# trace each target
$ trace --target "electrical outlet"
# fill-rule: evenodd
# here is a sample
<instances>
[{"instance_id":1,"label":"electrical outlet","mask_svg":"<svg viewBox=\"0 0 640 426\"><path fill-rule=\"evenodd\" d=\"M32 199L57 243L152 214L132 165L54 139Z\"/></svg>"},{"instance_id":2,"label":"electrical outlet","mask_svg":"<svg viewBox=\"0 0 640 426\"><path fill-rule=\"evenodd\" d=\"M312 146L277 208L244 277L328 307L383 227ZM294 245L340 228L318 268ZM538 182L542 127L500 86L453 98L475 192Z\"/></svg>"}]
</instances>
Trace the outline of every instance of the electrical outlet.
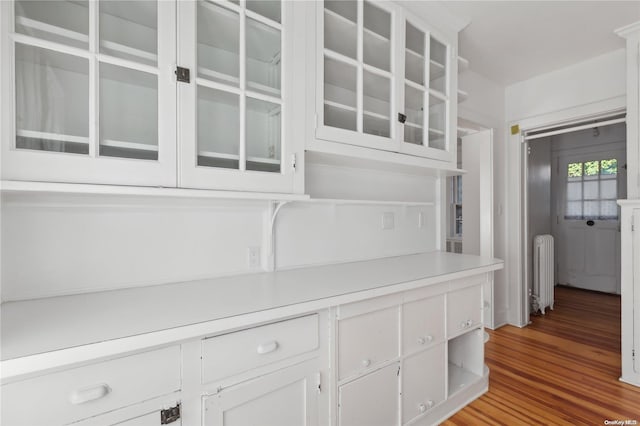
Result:
<instances>
[{"instance_id":1,"label":"electrical outlet","mask_svg":"<svg viewBox=\"0 0 640 426\"><path fill-rule=\"evenodd\" d=\"M425 212L421 211L418 214L418 228L420 229L425 227L425 225L426 217Z\"/></svg>"},{"instance_id":2,"label":"electrical outlet","mask_svg":"<svg viewBox=\"0 0 640 426\"><path fill-rule=\"evenodd\" d=\"M249 247L247 250L247 259L248 267L251 268L256 268L260 267L260 247L252 246L254 247Z\"/></svg>"},{"instance_id":3,"label":"electrical outlet","mask_svg":"<svg viewBox=\"0 0 640 426\"><path fill-rule=\"evenodd\" d=\"M389 230L394 228L394 213L392 212L384 212L382 215L382 229L385 230Z\"/></svg>"}]
</instances>

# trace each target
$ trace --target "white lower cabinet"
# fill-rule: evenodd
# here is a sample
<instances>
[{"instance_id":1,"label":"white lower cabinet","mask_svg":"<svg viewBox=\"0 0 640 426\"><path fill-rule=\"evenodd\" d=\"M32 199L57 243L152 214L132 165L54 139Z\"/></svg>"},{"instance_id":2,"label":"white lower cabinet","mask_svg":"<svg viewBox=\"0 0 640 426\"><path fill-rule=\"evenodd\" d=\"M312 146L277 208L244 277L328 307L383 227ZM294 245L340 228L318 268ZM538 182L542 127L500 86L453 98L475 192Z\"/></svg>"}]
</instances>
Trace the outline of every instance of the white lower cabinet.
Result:
<instances>
[{"instance_id":1,"label":"white lower cabinet","mask_svg":"<svg viewBox=\"0 0 640 426\"><path fill-rule=\"evenodd\" d=\"M428 411L446 399L446 369L445 344L442 343L434 347L406 358L403 365L402 374L402 423L404 424L416 417Z\"/></svg>"},{"instance_id":2,"label":"white lower cabinet","mask_svg":"<svg viewBox=\"0 0 640 426\"><path fill-rule=\"evenodd\" d=\"M398 425L398 403L399 397L398 384L400 365L396 362L339 387L338 394L338 425L343 426L387 426Z\"/></svg>"},{"instance_id":3,"label":"white lower cabinet","mask_svg":"<svg viewBox=\"0 0 640 426\"><path fill-rule=\"evenodd\" d=\"M317 371L315 362L310 362L292 366L265 376L230 387L214 395L203 397L203 426L245 426L249 425L272 426L312 426L317 425L318 406Z\"/></svg>"}]
</instances>

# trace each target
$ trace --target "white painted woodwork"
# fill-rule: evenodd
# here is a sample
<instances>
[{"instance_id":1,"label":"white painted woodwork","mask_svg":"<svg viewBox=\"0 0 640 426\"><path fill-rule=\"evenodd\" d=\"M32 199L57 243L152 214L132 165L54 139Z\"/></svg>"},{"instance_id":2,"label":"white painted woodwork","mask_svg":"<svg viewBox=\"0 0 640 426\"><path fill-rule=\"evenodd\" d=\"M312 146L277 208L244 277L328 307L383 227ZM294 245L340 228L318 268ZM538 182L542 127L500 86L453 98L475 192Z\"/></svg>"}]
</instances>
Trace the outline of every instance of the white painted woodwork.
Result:
<instances>
[{"instance_id":1,"label":"white painted woodwork","mask_svg":"<svg viewBox=\"0 0 640 426\"><path fill-rule=\"evenodd\" d=\"M150 413L142 416L121 422L115 424L114 426L157 426L160 418L160 412L153 412L155 413ZM173 424L177 425L175 426L180 426L182 422L179 420Z\"/></svg>"},{"instance_id":2,"label":"white painted woodwork","mask_svg":"<svg viewBox=\"0 0 640 426\"><path fill-rule=\"evenodd\" d=\"M448 395L450 396L462 390L478 380L484 375L485 366L484 363L484 331L481 329L476 329L452 339L448 343Z\"/></svg>"},{"instance_id":3,"label":"white painted woodwork","mask_svg":"<svg viewBox=\"0 0 640 426\"><path fill-rule=\"evenodd\" d=\"M318 348L318 315L312 315L276 323L204 339L202 343L202 382L207 383L233 376L248 370L280 361Z\"/></svg>"},{"instance_id":4,"label":"white painted woodwork","mask_svg":"<svg viewBox=\"0 0 640 426\"><path fill-rule=\"evenodd\" d=\"M64 424L87 418L102 413L176 391L181 389L180 346L172 346L167 348L99 363L79 367L2 386L2 424L30 426L36 424ZM38 401L39 407L36 411L32 406L33 401Z\"/></svg>"},{"instance_id":5,"label":"white painted woodwork","mask_svg":"<svg viewBox=\"0 0 640 426\"><path fill-rule=\"evenodd\" d=\"M445 301L443 295L437 296L404 304L402 310L402 353L405 355L413 353L442 342L445 336Z\"/></svg>"},{"instance_id":6,"label":"white painted woodwork","mask_svg":"<svg viewBox=\"0 0 640 426\"><path fill-rule=\"evenodd\" d=\"M413 14L406 13L402 7L388 3L355 2L342 5L317 2L308 4L307 25L315 30L317 36L307 42L308 69L313 70L313 83L307 85L307 97L309 101L308 125L316 137L307 141L307 150L327 153L334 149L339 154L357 158L366 154L366 148L389 152L380 156L383 162L391 160L396 152L442 161L424 167L445 168L455 163L455 153L452 149L455 133L456 99L457 89L457 35L455 31L441 32L432 25L421 21ZM405 24L408 20L423 32L422 52L417 52L410 47L405 51ZM417 96L414 108L418 112L422 103L424 111L421 118L405 108L405 98L414 92L423 94ZM429 46L434 43L444 43L446 50L431 57ZM421 135L412 143L404 143L404 132ZM410 67L410 74L414 80L423 72L419 83L405 79L405 64ZM407 123L403 124L397 121L397 113L408 114ZM439 140L428 145L433 137Z\"/></svg>"},{"instance_id":7,"label":"white painted woodwork","mask_svg":"<svg viewBox=\"0 0 640 426\"><path fill-rule=\"evenodd\" d=\"M14 34L14 2L3 2L0 29L2 62L6 65L2 77L2 90L4 94L15 93L16 84L20 103L7 101L2 110L2 179L127 185L176 186L176 85L172 66L175 62L175 2L157 2L157 20L147 18L154 15L143 8L131 8L128 19L122 19L117 8L87 7L70 2L61 4L58 9L47 10L46 4L24 9L27 15L16 17L17 28ZM82 154L17 148L16 138L24 136L77 142L88 145ZM38 64L23 57L14 57L14 52L35 49L49 59ZM150 149L158 154L155 160L137 160L128 158ZM117 146L120 150L112 157L100 152L101 148ZM91 30L82 34L65 28L85 25ZM37 74L47 73L48 80L38 80ZM154 53L131 47L143 45ZM102 31L98 34L97 24L100 19ZM13 73L14 66L22 71ZM17 124L30 128L17 128ZM83 65L74 68L74 63Z\"/></svg>"},{"instance_id":8,"label":"white painted woodwork","mask_svg":"<svg viewBox=\"0 0 640 426\"><path fill-rule=\"evenodd\" d=\"M406 423L435 407L446 399L447 366L446 357L446 343L441 343L436 346L408 357L403 360L402 381L402 425Z\"/></svg>"},{"instance_id":9,"label":"white painted woodwork","mask_svg":"<svg viewBox=\"0 0 640 426\"><path fill-rule=\"evenodd\" d=\"M338 392L338 426L360 426L364 425L375 426L386 426L399 425L398 415L399 411L399 363L394 363L339 387Z\"/></svg>"},{"instance_id":10,"label":"white painted woodwork","mask_svg":"<svg viewBox=\"0 0 640 426\"><path fill-rule=\"evenodd\" d=\"M390 361L399 355L399 323L398 307L393 307L371 312L338 321L338 373L341 380L373 368L386 361Z\"/></svg>"},{"instance_id":11,"label":"white painted woodwork","mask_svg":"<svg viewBox=\"0 0 640 426\"><path fill-rule=\"evenodd\" d=\"M244 314L255 323L276 318L279 311L284 315L294 315L374 297L381 296L492 271L502 268L502 260L439 252L424 254L255 274L249 274L175 284L7 303L3 304L1 313L3 340L2 361L31 356L40 359L40 369L49 364L42 359L48 359L55 364L77 360L73 356L59 359L47 352L93 344L101 350L114 350L121 344L136 348L136 335L151 333L148 342L163 344L180 335L196 336L213 334L224 329L203 325L208 321L220 321L230 328L248 324L234 318ZM2 377L12 376L11 362L3 362ZM16 360L18 370L34 367ZM80 349L76 354L81 357L88 356ZM105 305L113 308L105 311Z\"/></svg>"},{"instance_id":12,"label":"white painted woodwork","mask_svg":"<svg viewBox=\"0 0 640 426\"><path fill-rule=\"evenodd\" d=\"M313 363L304 363L224 389L218 393L203 398L202 426L244 426L249 425L282 426L290 425L313 426L319 424L318 417L318 394L315 381L316 372Z\"/></svg>"},{"instance_id":13,"label":"white painted woodwork","mask_svg":"<svg viewBox=\"0 0 640 426\"><path fill-rule=\"evenodd\" d=\"M463 195L462 212L463 221L462 244L462 253L489 256L494 256L494 207L493 203L494 183L494 165L493 161L494 155L493 128L461 137L462 166L467 172L462 179L462 191ZM487 327L494 328L493 282L488 282L485 286L483 306L485 310L484 322Z\"/></svg>"},{"instance_id":14,"label":"white painted woodwork","mask_svg":"<svg viewBox=\"0 0 640 426\"><path fill-rule=\"evenodd\" d=\"M636 307L640 305L640 263L638 259L640 251L640 234L639 230L640 216L640 200L619 200L618 203L621 207L621 326L622 330L621 344L622 372L620 380L640 387L640 363L638 355L640 351L640 314Z\"/></svg>"},{"instance_id":15,"label":"white painted woodwork","mask_svg":"<svg viewBox=\"0 0 640 426\"><path fill-rule=\"evenodd\" d=\"M572 150L570 154L557 156L557 167L555 191L556 221L553 227L557 250L557 282L585 289L611 293L619 293L620 243L620 220L609 220L593 219L594 226L587 226L587 219L571 219L566 217L567 201L567 168L569 163L609 159L617 159L618 171L615 181L617 194L615 198L626 198L626 192L623 166L626 162L625 152L611 149L605 151L574 154ZM594 183L598 186L598 181L584 182L582 189L584 198L589 191L592 196L599 197L600 192L593 193L593 189L586 186ZM599 149L608 148L604 146Z\"/></svg>"},{"instance_id":16,"label":"white painted woodwork","mask_svg":"<svg viewBox=\"0 0 640 426\"><path fill-rule=\"evenodd\" d=\"M481 285L476 285L471 287L453 292L447 295L447 337L450 338L460 335L480 325L482 321L482 289Z\"/></svg>"}]
</instances>

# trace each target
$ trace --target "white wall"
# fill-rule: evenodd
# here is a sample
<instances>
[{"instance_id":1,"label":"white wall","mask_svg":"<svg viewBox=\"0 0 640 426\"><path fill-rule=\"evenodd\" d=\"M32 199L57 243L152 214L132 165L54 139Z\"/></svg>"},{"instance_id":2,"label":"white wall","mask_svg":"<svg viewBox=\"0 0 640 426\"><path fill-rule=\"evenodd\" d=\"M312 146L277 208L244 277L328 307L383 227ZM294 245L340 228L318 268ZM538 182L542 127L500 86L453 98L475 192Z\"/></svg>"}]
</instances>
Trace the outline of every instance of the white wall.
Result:
<instances>
[{"instance_id":1,"label":"white wall","mask_svg":"<svg viewBox=\"0 0 640 426\"><path fill-rule=\"evenodd\" d=\"M529 275L528 280L528 289L532 289L533 277L533 242L536 235L551 234L551 174L552 169L551 146L551 138L543 138L534 140L529 143L528 166L527 170L528 196L528 203L529 237L527 244L530 249L530 254L527 259Z\"/></svg>"},{"instance_id":2,"label":"white wall","mask_svg":"<svg viewBox=\"0 0 640 426\"><path fill-rule=\"evenodd\" d=\"M524 326L529 319L524 316L522 291L523 269L521 262L522 245L521 238L521 222L522 214L520 200L522 178L522 162L521 139L519 135L512 136L508 132L509 126L519 124L521 130L539 126L553 124L559 121L624 107L626 90L625 82L626 62L624 49L620 49L585 61L508 86L505 91L505 107L506 123L505 134L507 154L503 168L506 172L507 197L507 222L508 242L506 264L508 271L509 293L509 323Z\"/></svg>"},{"instance_id":3,"label":"white wall","mask_svg":"<svg viewBox=\"0 0 640 426\"><path fill-rule=\"evenodd\" d=\"M470 69L460 74L459 88L469 93L467 100L459 104L458 109L459 117L487 128L493 128L494 166L493 178L494 182L494 222L494 256L503 259L507 259L507 225L505 213L505 207L507 194L505 174L506 154L506 144L505 133L503 132L505 120L504 87L473 71L473 63ZM505 269L494 272L494 326L498 327L508 322L509 302L509 288L507 284L508 264L505 264Z\"/></svg>"},{"instance_id":4,"label":"white wall","mask_svg":"<svg viewBox=\"0 0 640 426\"><path fill-rule=\"evenodd\" d=\"M268 206L265 201L237 201L111 196L20 194L4 193L2 197L1 246L2 253L1 276L3 301L184 281L201 278L261 271L260 267L248 267L248 247L259 247L264 255L267 247L264 237ZM314 264L352 261L430 251L435 250L437 240L435 206L359 205L333 205L295 202L282 207L276 223L276 259L278 269ZM435 201L435 178L430 177L325 168L319 171L310 166L310 189L329 195L322 182L330 189L343 185L341 196L349 197L348 188L361 190L361 194L382 200L397 193L414 200ZM382 230L382 215L385 211L394 213L394 228ZM418 217L423 212L423 226L419 228Z\"/></svg>"}]
</instances>

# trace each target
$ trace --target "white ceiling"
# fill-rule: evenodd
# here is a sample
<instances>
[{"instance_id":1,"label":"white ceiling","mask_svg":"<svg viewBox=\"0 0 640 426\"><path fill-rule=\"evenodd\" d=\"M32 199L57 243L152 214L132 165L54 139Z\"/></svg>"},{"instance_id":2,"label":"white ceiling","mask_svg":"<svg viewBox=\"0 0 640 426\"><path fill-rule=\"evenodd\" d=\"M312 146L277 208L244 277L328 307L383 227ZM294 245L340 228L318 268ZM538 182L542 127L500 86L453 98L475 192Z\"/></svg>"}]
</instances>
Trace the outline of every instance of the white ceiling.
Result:
<instances>
[{"instance_id":1,"label":"white ceiling","mask_svg":"<svg viewBox=\"0 0 640 426\"><path fill-rule=\"evenodd\" d=\"M500 84L507 85L548 72L624 47L624 40L613 33L615 29L640 20L640 1L444 1L440 3L458 18L471 22L461 33L459 40L459 54L469 60L471 69Z\"/></svg>"}]
</instances>

